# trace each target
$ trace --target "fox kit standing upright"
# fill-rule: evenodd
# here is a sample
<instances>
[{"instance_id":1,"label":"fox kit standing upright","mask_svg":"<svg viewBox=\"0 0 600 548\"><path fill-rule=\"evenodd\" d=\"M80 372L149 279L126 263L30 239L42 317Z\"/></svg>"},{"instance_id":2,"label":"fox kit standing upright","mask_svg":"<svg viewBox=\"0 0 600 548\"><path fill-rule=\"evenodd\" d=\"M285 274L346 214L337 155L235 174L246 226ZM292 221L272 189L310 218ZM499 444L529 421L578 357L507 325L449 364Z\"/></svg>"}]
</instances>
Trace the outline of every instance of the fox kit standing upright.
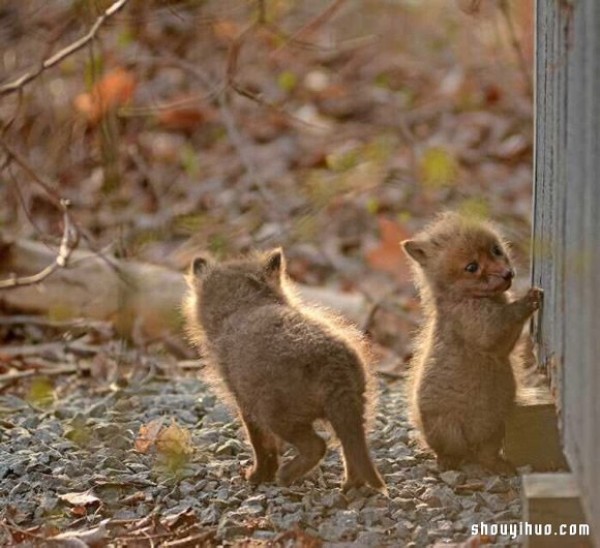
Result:
<instances>
[{"instance_id":1,"label":"fox kit standing upright","mask_svg":"<svg viewBox=\"0 0 600 548\"><path fill-rule=\"evenodd\" d=\"M278 249L266 254L218 263L202 258L195 259L188 277L189 291L185 303L189 330L194 340L208 356L216 373L234 400L245 426L254 451L254 465L247 473L247 479L255 483L276 480L283 485L289 485L317 465L326 452L325 441L314 431L313 422L323 418L331 424L342 444L345 469L344 489L368 484L385 492L385 486L369 456L364 425L367 402L368 373L361 340L352 329L338 321L297 302L287 280L283 252ZM278 467L278 438L296 447L298 456Z\"/></svg>"},{"instance_id":2,"label":"fox kit standing upright","mask_svg":"<svg viewBox=\"0 0 600 548\"><path fill-rule=\"evenodd\" d=\"M510 473L515 469L501 454L506 418L513 405L515 396L515 381L511 363L511 353L520 335L525 322L540 305L542 294L540 289L532 288L521 298L512 301L508 292L515 274L505 244L493 226L453 213L445 213L412 240L403 241L403 248L412 261L424 312L424 324L417 338L410 391L412 417L427 443L435 451L441 469L457 467L464 460L475 460L496 473Z\"/></svg>"}]
</instances>

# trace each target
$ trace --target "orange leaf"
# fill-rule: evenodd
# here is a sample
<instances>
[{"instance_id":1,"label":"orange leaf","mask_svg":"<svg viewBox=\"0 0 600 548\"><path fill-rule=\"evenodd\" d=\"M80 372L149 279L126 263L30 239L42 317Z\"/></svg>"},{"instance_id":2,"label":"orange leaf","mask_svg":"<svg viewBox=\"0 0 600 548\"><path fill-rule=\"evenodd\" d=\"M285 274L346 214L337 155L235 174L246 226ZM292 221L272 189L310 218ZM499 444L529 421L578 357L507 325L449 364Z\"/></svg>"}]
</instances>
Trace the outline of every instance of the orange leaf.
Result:
<instances>
[{"instance_id":1,"label":"orange leaf","mask_svg":"<svg viewBox=\"0 0 600 548\"><path fill-rule=\"evenodd\" d=\"M142 453L146 453L156 442L159 433L162 427L162 419L158 418L151 421L146 425L141 426L134 446L136 451Z\"/></svg>"},{"instance_id":2,"label":"orange leaf","mask_svg":"<svg viewBox=\"0 0 600 548\"><path fill-rule=\"evenodd\" d=\"M75 98L74 105L77 111L87 117L90 122L96 123L108 112L117 108L130 100L136 87L136 82L133 74L121 68L118 68L108 73L94 85L91 93L84 93L79 95Z\"/></svg>"},{"instance_id":3,"label":"orange leaf","mask_svg":"<svg viewBox=\"0 0 600 548\"><path fill-rule=\"evenodd\" d=\"M239 24L234 21L230 20L221 20L213 24L213 30L215 34L216 38L224 42L230 42L234 40L239 36L241 32L241 28Z\"/></svg>"},{"instance_id":4,"label":"orange leaf","mask_svg":"<svg viewBox=\"0 0 600 548\"><path fill-rule=\"evenodd\" d=\"M193 106L179 106L160 111L157 116L158 122L168 129L176 131L188 131L193 130L205 122L215 119L215 112L206 108L201 108Z\"/></svg>"},{"instance_id":5,"label":"orange leaf","mask_svg":"<svg viewBox=\"0 0 600 548\"><path fill-rule=\"evenodd\" d=\"M378 220L379 224L380 238L380 244L375 248L368 252L366 258L369 265L373 268L377 270L394 274L399 281L404 281L408 279L408 270L404 255L399 242L408 238L409 234L403 226L391 219L381 216Z\"/></svg>"},{"instance_id":6,"label":"orange leaf","mask_svg":"<svg viewBox=\"0 0 600 548\"><path fill-rule=\"evenodd\" d=\"M79 506L72 507L70 511L72 515L79 517L85 516L87 514L87 510L85 506L83 506L79 505Z\"/></svg>"}]
</instances>

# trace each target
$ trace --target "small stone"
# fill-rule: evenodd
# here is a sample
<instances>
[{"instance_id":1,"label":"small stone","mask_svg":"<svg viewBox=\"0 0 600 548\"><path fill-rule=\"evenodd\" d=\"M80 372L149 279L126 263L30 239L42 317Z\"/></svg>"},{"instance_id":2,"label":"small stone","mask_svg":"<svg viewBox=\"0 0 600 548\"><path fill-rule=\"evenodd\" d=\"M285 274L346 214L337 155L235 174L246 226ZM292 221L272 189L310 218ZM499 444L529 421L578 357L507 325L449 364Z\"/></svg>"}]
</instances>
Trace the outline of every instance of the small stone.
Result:
<instances>
[{"instance_id":1,"label":"small stone","mask_svg":"<svg viewBox=\"0 0 600 548\"><path fill-rule=\"evenodd\" d=\"M235 439L229 439L223 444L218 447L215 453L217 455L227 455L234 456L241 452L244 448L243 444L239 440Z\"/></svg>"},{"instance_id":2,"label":"small stone","mask_svg":"<svg viewBox=\"0 0 600 548\"><path fill-rule=\"evenodd\" d=\"M109 456L102 461L101 467L104 469L125 470L125 464L122 460L118 458L113 456Z\"/></svg>"},{"instance_id":3,"label":"small stone","mask_svg":"<svg viewBox=\"0 0 600 548\"><path fill-rule=\"evenodd\" d=\"M31 490L31 485L27 482L23 481L19 481L10 491L8 497L13 499L16 495L28 492Z\"/></svg>"},{"instance_id":4,"label":"small stone","mask_svg":"<svg viewBox=\"0 0 600 548\"><path fill-rule=\"evenodd\" d=\"M410 538L412 529L414 528L414 525L410 522L404 520L395 524L393 531L393 535L403 540Z\"/></svg>"},{"instance_id":5,"label":"small stone","mask_svg":"<svg viewBox=\"0 0 600 548\"><path fill-rule=\"evenodd\" d=\"M281 510L284 512L289 514L304 510L304 504L300 503L291 502L287 502L280 505Z\"/></svg>"},{"instance_id":6,"label":"small stone","mask_svg":"<svg viewBox=\"0 0 600 548\"><path fill-rule=\"evenodd\" d=\"M378 547L382 545L385 538L385 536L381 533L373 531L363 531L358 535L354 544L357 546L368 548L373 547L373 548Z\"/></svg>"},{"instance_id":7,"label":"small stone","mask_svg":"<svg viewBox=\"0 0 600 548\"><path fill-rule=\"evenodd\" d=\"M321 499L321 503L325 508L338 509L347 508L347 503L346 498L339 492L331 491L333 492L327 492Z\"/></svg>"},{"instance_id":8,"label":"small stone","mask_svg":"<svg viewBox=\"0 0 600 548\"><path fill-rule=\"evenodd\" d=\"M218 423L223 424L230 423L232 419L229 409L223 404L218 403L205 415L204 420L208 423Z\"/></svg>"},{"instance_id":9,"label":"small stone","mask_svg":"<svg viewBox=\"0 0 600 548\"><path fill-rule=\"evenodd\" d=\"M439 491L438 489L432 487L427 489L421 496L421 500L426 503L430 507L442 507L442 502Z\"/></svg>"},{"instance_id":10,"label":"small stone","mask_svg":"<svg viewBox=\"0 0 600 548\"><path fill-rule=\"evenodd\" d=\"M326 541L337 542L344 540L349 540L353 533L353 529L343 525L329 521L327 521L320 524L318 531L319 537Z\"/></svg>"},{"instance_id":11,"label":"small stone","mask_svg":"<svg viewBox=\"0 0 600 548\"><path fill-rule=\"evenodd\" d=\"M71 408L64 406L58 406L54 411L54 415L57 419L62 420L72 418L75 413L75 411Z\"/></svg>"},{"instance_id":12,"label":"small stone","mask_svg":"<svg viewBox=\"0 0 600 548\"><path fill-rule=\"evenodd\" d=\"M502 498L498 495L485 492L477 495L484 501L486 506L490 508L494 512L498 512L503 510L506 508L506 504Z\"/></svg>"},{"instance_id":13,"label":"small stone","mask_svg":"<svg viewBox=\"0 0 600 548\"><path fill-rule=\"evenodd\" d=\"M256 505L260 506L265 507L267 503L267 499L266 495L262 494L258 494L247 498L244 503L244 505Z\"/></svg>"},{"instance_id":14,"label":"small stone","mask_svg":"<svg viewBox=\"0 0 600 548\"><path fill-rule=\"evenodd\" d=\"M513 512L509 509L502 511L494 515L494 522L507 522L512 520L513 518Z\"/></svg>"},{"instance_id":15,"label":"small stone","mask_svg":"<svg viewBox=\"0 0 600 548\"><path fill-rule=\"evenodd\" d=\"M94 426L93 431L102 439L104 439L120 434L121 430L120 426L113 424L99 424Z\"/></svg>"},{"instance_id":16,"label":"small stone","mask_svg":"<svg viewBox=\"0 0 600 548\"><path fill-rule=\"evenodd\" d=\"M226 516L220 520L217 530L217 537L227 540L233 539L234 537L244 535L247 533L247 528L243 525L234 520L230 516Z\"/></svg>"},{"instance_id":17,"label":"small stone","mask_svg":"<svg viewBox=\"0 0 600 548\"><path fill-rule=\"evenodd\" d=\"M415 501L412 499L410 499L399 497L390 500L390 505L394 508L399 508L405 511L409 511L414 510L415 506Z\"/></svg>"},{"instance_id":18,"label":"small stone","mask_svg":"<svg viewBox=\"0 0 600 548\"><path fill-rule=\"evenodd\" d=\"M280 527L284 530L289 530L294 528L303 523L304 519L304 515L302 511L299 511L292 514L288 514L281 517L279 522Z\"/></svg>"},{"instance_id":19,"label":"small stone","mask_svg":"<svg viewBox=\"0 0 600 548\"><path fill-rule=\"evenodd\" d=\"M131 448L133 445L133 441L123 435L119 434L111 437L107 442L110 447L114 449L123 450Z\"/></svg>"},{"instance_id":20,"label":"small stone","mask_svg":"<svg viewBox=\"0 0 600 548\"><path fill-rule=\"evenodd\" d=\"M37 415L34 415L27 417L21 424L22 427L27 429L30 430L36 429L39 425L41 421L39 417Z\"/></svg>"},{"instance_id":21,"label":"small stone","mask_svg":"<svg viewBox=\"0 0 600 548\"><path fill-rule=\"evenodd\" d=\"M366 507L361 510L360 514L364 523L368 527L372 527L373 525L381 523L382 519L388 514L388 508L378 508Z\"/></svg>"},{"instance_id":22,"label":"small stone","mask_svg":"<svg viewBox=\"0 0 600 548\"><path fill-rule=\"evenodd\" d=\"M94 405L93 405L89 408L87 413L89 417L100 418L106 415L107 411L107 406L103 403L98 403Z\"/></svg>"},{"instance_id":23,"label":"small stone","mask_svg":"<svg viewBox=\"0 0 600 548\"><path fill-rule=\"evenodd\" d=\"M273 531L259 530L255 530L252 534L252 538L261 541L269 541L273 539L277 534L277 533Z\"/></svg>"},{"instance_id":24,"label":"small stone","mask_svg":"<svg viewBox=\"0 0 600 548\"><path fill-rule=\"evenodd\" d=\"M456 486L455 489L456 493L460 494L465 493L470 493L483 490L485 486L483 482L474 480L471 480L466 483Z\"/></svg>"},{"instance_id":25,"label":"small stone","mask_svg":"<svg viewBox=\"0 0 600 548\"><path fill-rule=\"evenodd\" d=\"M200 514L199 520L202 525L212 525L216 524L219 520L220 514L219 510L213 505L211 505L201 511Z\"/></svg>"},{"instance_id":26,"label":"small stone","mask_svg":"<svg viewBox=\"0 0 600 548\"><path fill-rule=\"evenodd\" d=\"M417 461L416 457L410 456L403 456L398 459L397 460L398 465L404 468L411 467L415 465Z\"/></svg>"},{"instance_id":27,"label":"small stone","mask_svg":"<svg viewBox=\"0 0 600 548\"><path fill-rule=\"evenodd\" d=\"M459 471L451 470L440 473L440 479L445 483L451 487L455 487L456 485L464 483L466 477L464 473Z\"/></svg>"},{"instance_id":28,"label":"small stone","mask_svg":"<svg viewBox=\"0 0 600 548\"><path fill-rule=\"evenodd\" d=\"M412 531L412 538L414 542L415 542L417 546L428 546L428 534L427 529L423 526L419 525Z\"/></svg>"},{"instance_id":29,"label":"small stone","mask_svg":"<svg viewBox=\"0 0 600 548\"><path fill-rule=\"evenodd\" d=\"M485 490L491 493L504 493L508 492L510 488L510 484L507 480L499 476L495 476L486 481L485 486Z\"/></svg>"}]
</instances>

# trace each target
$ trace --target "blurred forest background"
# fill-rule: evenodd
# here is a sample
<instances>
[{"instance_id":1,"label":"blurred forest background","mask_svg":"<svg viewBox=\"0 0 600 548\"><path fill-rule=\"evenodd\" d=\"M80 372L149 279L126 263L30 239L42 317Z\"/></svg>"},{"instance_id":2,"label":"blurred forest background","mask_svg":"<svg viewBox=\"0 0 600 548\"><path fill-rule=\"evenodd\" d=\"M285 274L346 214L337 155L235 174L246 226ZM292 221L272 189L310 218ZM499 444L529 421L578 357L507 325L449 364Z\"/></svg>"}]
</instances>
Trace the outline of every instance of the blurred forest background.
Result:
<instances>
[{"instance_id":1,"label":"blurred forest background","mask_svg":"<svg viewBox=\"0 0 600 548\"><path fill-rule=\"evenodd\" d=\"M406 310L415 305L399 243L444 207L494 218L503 224L523 266L527 267L531 187L532 111L532 7L530 1L485 0L377 1L261 1L226 0L115 2L122 8L104 19L109 1L5 2L0 8L0 169L0 225L3 237L36 239L57 247L65 226L59 200L69 199L71 220L80 234L79 247L181 269L198 248L223 256L281 244L288 255L290 275L299 282L361 293L374 303L396 300ZM96 36L22 86L18 80L86 34L103 17ZM403 315L394 314L383 342L404 353L408 334Z\"/></svg>"},{"instance_id":2,"label":"blurred forest background","mask_svg":"<svg viewBox=\"0 0 600 548\"><path fill-rule=\"evenodd\" d=\"M224 257L256 248L284 247L292 278L303 285L324 288L335 296L357 295L365 305L354 318L370 333L393 376L410 355L409 339L418 319L418 304L398 242L426 224L440 209L451 208L498 220L513 243L522 274L528 269L532 172L532 2L528 0L333 0L329 2L281 0L56 0L0 2L0 262L11 241L38 240L55 256L61 243L87 249L104 256L165 266L181 273L198 249ZM42 400L56 389L57 378L35 385L38 371L63 358L35 351L36 345L85 335L92 373L98 379L108 375L111 351L98 349L117 340L111 323L74 325L68 310L49 310L45 321L33 322L4 300L12 289L0 289L0 340L22 350L0 350L0 388ZM129 332L137 352L128 365L144 363L139 354L159 348L162 362L194 356L186 346L148 338Z\"/></svg>"}]
</instances>

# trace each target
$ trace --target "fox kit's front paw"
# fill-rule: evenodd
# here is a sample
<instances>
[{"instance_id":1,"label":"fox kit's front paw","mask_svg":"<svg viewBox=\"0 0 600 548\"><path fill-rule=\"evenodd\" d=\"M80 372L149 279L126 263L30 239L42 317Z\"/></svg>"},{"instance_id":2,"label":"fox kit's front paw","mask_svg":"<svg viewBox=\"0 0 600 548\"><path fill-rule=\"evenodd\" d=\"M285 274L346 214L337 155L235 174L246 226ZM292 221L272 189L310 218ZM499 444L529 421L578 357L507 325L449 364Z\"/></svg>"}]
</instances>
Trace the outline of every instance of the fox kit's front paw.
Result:
<instances>
[{"instance_id":1,"label":"fox kit's front paw","mask_svg":"<svg viewBox=\"0 0 600 548\"><path fill-rule=\"evenodd\" d=\"M543 291L541 288L533 287L527 293L526 298L528 303L534 311L540 308L543 298Z\"/></svg>"}]
</instances>

